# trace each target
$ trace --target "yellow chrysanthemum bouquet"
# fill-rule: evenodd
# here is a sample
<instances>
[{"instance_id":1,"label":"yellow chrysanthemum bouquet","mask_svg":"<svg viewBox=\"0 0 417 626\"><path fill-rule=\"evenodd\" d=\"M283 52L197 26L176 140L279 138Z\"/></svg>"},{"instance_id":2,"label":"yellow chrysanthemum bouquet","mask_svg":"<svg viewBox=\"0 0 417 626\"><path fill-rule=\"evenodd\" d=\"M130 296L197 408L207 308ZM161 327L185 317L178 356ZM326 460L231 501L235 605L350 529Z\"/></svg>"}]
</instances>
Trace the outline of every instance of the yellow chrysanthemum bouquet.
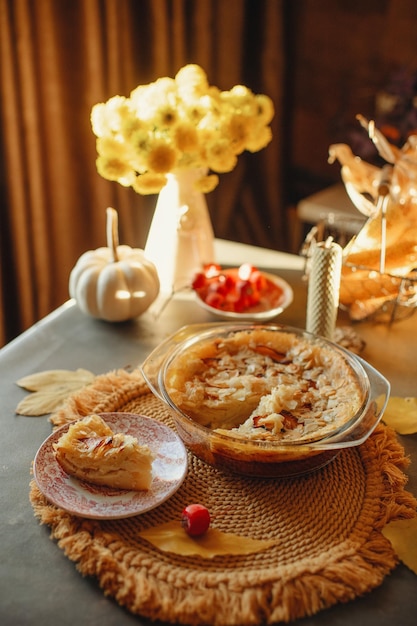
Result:
<instances>
[{"instance_id":1,"label":"yellow chrysanthemum bouquet","mask_svg":"<svg viewBox=\"0 0 417 626\"><path fill-rule=\"evenodd\" d=\"M207 172L222 173L232 171L237 162L237 157L245 150L256 152L265 147L272 139L270 124L274 114L273 102L268 96L255 94L245 86L237 85L228 91L220 91L217 87L209 85L206 74L200 66L192 64L181 68L174 78L165 77L147 85L138 86L131 92L130 97L116 96L94 106L91 115L92 130L97 137L97 172L105 178L116 181L126 187L131 186L138 194L154 194L159 192L167 182L166 174L180 169L201 168L206 173L196 183L197 189L205 194L211 191L218 185L218 176Z\"/></svg>"}]
</instances>

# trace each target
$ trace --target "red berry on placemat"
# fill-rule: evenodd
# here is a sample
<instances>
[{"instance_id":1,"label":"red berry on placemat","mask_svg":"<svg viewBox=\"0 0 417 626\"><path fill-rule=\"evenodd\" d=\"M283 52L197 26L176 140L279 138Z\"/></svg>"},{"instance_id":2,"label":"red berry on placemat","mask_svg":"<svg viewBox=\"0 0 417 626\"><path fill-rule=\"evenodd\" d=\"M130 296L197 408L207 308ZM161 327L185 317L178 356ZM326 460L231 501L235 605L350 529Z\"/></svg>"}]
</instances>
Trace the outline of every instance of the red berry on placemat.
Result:
<instances>
[{"instance_id":1,"label":"red berry on placemat","mask_svg":"<svg viewBox=\"0 0 417 626\"><path fill-rule=\"evenodd\" d=\"M181 516L181 524L185 531L191 536L195 537L203 535L208 530L210 523L210 514L207 508L200 504L190 504L183 509Z\"/></svg>"}]
</instances>

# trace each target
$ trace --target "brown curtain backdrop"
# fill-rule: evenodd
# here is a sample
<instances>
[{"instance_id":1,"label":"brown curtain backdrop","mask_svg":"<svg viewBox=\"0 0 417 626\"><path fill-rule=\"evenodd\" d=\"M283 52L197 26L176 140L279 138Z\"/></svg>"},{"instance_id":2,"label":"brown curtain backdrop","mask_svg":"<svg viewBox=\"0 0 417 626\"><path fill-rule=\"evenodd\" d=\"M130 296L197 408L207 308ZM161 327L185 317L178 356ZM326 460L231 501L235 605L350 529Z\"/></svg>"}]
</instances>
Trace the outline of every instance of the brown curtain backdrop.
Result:
<instances>
[{"instance_id":1,"label":"brown curtain backdrop","mask_svg":"<svg viewBox=\"0 0 417 626\"><path fill-rule=\"evenodd\" d=\"M284 75L283 2L279 0L83 0L0 0L0 210L0 345L5 343L68 299L68 278L73 265L84 251L105 245L105 208L112 205L119 211L121 243L143 248L156 200L156 196L144 197L101 178L95 168L95 141L90 124L90 107L117 94L128 95L133 88L163 76L173 76L185 63L198 63L206 70L210 83L226 90L239 83L273 98L277 110L273 125L274 141L262 152L242 155L235 170L222 176L219 188L207 197L216 236L283 249L287 246L286 224L282 199L282 145L280 139Z\"/></svg>"}]
</instances>

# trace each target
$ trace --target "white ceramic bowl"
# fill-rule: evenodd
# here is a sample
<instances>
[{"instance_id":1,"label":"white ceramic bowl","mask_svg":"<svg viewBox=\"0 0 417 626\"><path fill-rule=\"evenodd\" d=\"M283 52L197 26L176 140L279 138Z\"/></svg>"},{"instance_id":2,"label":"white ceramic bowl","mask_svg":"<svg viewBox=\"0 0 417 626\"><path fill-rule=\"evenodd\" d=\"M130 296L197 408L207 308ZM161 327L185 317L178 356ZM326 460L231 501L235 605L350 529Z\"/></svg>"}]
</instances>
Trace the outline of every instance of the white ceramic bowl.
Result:
<instances>
[{"instance_id":1,"label":"white ceramic bowl","mask_svg":"<svg viewBox=\"0 0 417 626\"><path fill-rule=\"evenodd\" d=\"M223 310L210 305L195 291L196 301L201 307L220 319L232 321L243 321L266 322L272 320L282 313L293 301L293 291L291 287L285 280L278 276L273 274L261 271L261 273L267 280L271 286L270 292L266 291L262 296L260 303L241 312ZM226 274L229 272L236 272L238 268L230 268L222 271Z\"/></svg>"}]
</instances>

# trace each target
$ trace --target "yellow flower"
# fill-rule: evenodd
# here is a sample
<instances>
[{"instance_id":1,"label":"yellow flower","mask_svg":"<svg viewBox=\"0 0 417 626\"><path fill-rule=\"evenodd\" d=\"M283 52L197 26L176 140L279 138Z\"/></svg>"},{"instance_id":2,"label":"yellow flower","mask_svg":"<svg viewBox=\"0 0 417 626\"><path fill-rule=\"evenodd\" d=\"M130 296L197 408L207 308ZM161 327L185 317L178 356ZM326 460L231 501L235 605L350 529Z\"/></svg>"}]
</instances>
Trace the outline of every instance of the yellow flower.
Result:
<instances>
[{"instance_id":1,"label":"yellow flower","mask_svg":"<svg viewBox=\"0 0 417 626\"><path fill-rule=\"evenodd\" d=\"M147 126L144 126L143 128L133 132L126 144L128 148L127 159L134 170L139 173L143 173L148 170L147 159L148 153L150 149L151 141L152 136Z\"/></svg>"},{"instance_id":2,"label":"yellow flower","mask_svg":"<svg viewBox=\"0 0 417 626\"><path fill-rule=\"evenodd\" d=\"M164 174L172 171L175 167L177 159L177 155L175 149L163 141L156 140L151 146L146 161L148 170L152 171L158 174Z\"/></svg>"},{"instance_id":3,"label":"yellow flower","mask_svg":"<svg viewBox=\"0 0 417 626\"><path fill-rule=\"evenodd\" d=\"M237 162L237 157L231 149L230 143L227 138L222 138L211 144L207 149L207 158L210 169L220 173L224 173L233 170Z\"/></svg>"},{"instance_id":4,"label":"yellow flower","mask_svg":"<svg viewBox=\"0 0 417 626\"><path fill-rule=\"evenodd\" d=\"M268 145L272 139L272 132L270 127L262 127L252 134L247 143L246 149L251 152L256 152L262 149Z\"/></svg>"},{"instance_id":5,"label":"yellow flower","mask_svg":"<svg viewBox=\"0 0 417 626\"><path fill-rule=\"evenodd\" d=\"M202 96L210 89L205 71L199 66L195 64L189 64L179 70L175 77L175 81L177 85L179 93L183 94L187 97L192 94L196 96Z\"/></svg>"},{"instance_id":6,"label":"yellow flower","mask_svg":"<svg viewBox=\"0 0 417 626\"><path fill-rule=\"evenodd\" d=\"M129 116L123 118L121 125L120 132L123 137L124 141L135 143L135 134L139 132L147 132L148 127L148 123L132 114L131 111Z\"/></svg>"},{"instance_id":7,"label":"yellow flower","mask_svg":"<svg viewBox=\"0 0 417 626\"><path fill-rule=\"evenodd\" d=\"M196 150L198 146L198 136L197 131L194 125L189 122L180 122L176 127L173 132L173 140L176 147L178 151L183 152L190 152Z\"/></svg>"},{"instance_id":8,"label":"yellow flower","mask_svg":"<svg viewBox=\"0 0 417 626\"><path fill-rule=\"evenodd\" d=\"M197 125L206 113L206 109L202 106L198 100L190 102L183 102L182 111L182 118L190 121L190 123Z\"/></svg>"},{"instance_id":9,"label":"yellow flower","mask_svg":"<svg viewBox=\"0 0 417 626\"><path fill-rule=\"evenodd\" d=\"M161 128L167 128L175 126L178 120L178 114L175 106L169 104L165 104L158 108L155 113L154 120L154 126Z\"/></svg>"},{"instance_id":10,"label":"yellow flower","mask_svg":"<svg viewBox=\"0 0 417 626\"><path fill-rule=\"evenodd\" d=\"M201 178L195 182L195 188L199 191L203 193L208 193L214 190L217 186L220 178L216 175L208 175Z\"/></svg>"},{"instance_id":11,"label":"yellow flower","mask_svg":"<svg viewBox=\"0 0 417 626\"><path fill-rule=\"evenodd\" d=\"M239 154L245 150L246 144L250 135L251 125L251 119L241 115L234 115L227 121L224 129L226 136L230 138L230 141L236 154Z\"/></svg>"},{"instance_id":12,"label":"yellow flower","mask_svg":"<svg viewBox=\"0 0 417 626\"><path fill-rule=\"evenodd\" d=\"M105 179L116 181L125 186L130 186L135 178L130 167L123 161L115 157L114 158L110 158L102 156L98 156L96 163L98 173Z\"/></svg>"},{"instance_id":13,"label":"yellow flower","mask_svg":"<svg viewBox=\"0 0 417 626\"><path fill-rule=\"evenodd\" d=\"M222 100L233 110L248 116L253 116L257 115L257 106L254 94L251 90L244 86L240 85L237 85L228 92L222 92Z\"/></svg>"},{"instance_id":14,"label":"yellow flower","mask_svg":"<svg viewBox=\"0 0 417 626\"><path fill-rule=\"evenodd\" d=\"M101 103L94 106L91 113L91 120L93 131L97 136L100 136L120 130L123 120L129 116L129 106L126 98L119 96L114 96L105 104Z\"/></svg>"},{"instance_id":15,"label":"yellow flower","mask_svg":"<svg viewBox=\"0 0 417 626\"><path fill-rule=\"evenodd\" d=\"M164 175L148 172L136 177L132 184L132 188L138 193L142 195L154 194L159 193L166 183L168 179Z\"/></svg>"},{"instance_id":16,"label":"yellow flower","mask_svg":"<svg viewBox=\"0 0 417 626\"><path fill-rule=\"evenodd\" d=\"M272 100L266 95L255 95L247 86L237 85L228 91L221 91L218 87L209 85L205 71L197 64L190 64L180 69L174 78L164 77L146 85L140 85L131 91L129 98L114 96L105 103L99 103L91 109L91 123L93 131L97 138L97 171L104 177L132 187L137 192L143 194L159 192L166 182L165 174L177 168L203 168L218 172L229 172L235 167L238 155L247 150L254 152L263 148L272 140L272 134L269 124L275 114ZM218 176L208 174L197 183L200 190L208 194L218 183Z\"/></svg>"},{"instance_id":17,"label":"yellow flower","mask_svg":"<svg viewBox=\"0 0 417 626\"><path fill-rule=\"evenodd\" d=\"M268 96L260 94L255 96L256 101L258 108L258 115L261 122L266 125L270 123L274 116L274 106L272 100Z\"/></svg>"},{"instance_id":18,"label":"yellow flower","mask_svg":"<svg viewBox=\"0 0 417 626\"><path fill-rule=\"evenodd\" d=\"M98 154L102 155L106 155L110 157L118 158L121 160L125 160L128 158L129 150L129 145L121 141L113 135L108 136L104 136L98 137L96 142L96 146Z\"/></svg>"},{"instance_id":19,"label":"yellow flower","mask_svg":"<svg viewBox=\"0 0 417 626\"><path fill-rule=\"evenodd\" d=\"M90 118L91 123L94 134L98 137L102 136L106 133L111 131L106 119L106 106L104 103L100 103L93 106L91 113Z\"/></svg>"}]
</instances>

